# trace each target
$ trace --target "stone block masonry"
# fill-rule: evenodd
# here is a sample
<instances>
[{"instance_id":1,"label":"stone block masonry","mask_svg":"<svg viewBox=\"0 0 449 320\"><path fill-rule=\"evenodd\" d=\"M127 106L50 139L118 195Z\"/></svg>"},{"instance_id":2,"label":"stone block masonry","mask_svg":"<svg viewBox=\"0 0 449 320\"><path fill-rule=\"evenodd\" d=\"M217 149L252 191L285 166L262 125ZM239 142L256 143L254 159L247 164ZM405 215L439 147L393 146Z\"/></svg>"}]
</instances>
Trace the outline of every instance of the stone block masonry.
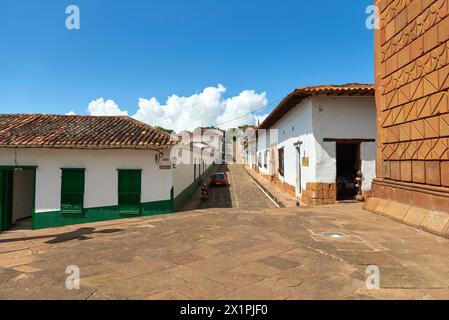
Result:
<instances>
[{"instance_id":1,"label":"stone block masonry","mask_svg":"<svg viewBox=\"0 0 449 320\"><path fill-rule=\"evenodd\" d=\"M296 197L296 191L295 187L283 181L277 176L268 175L264 174L260 174L263 178L269 181L274 187L280 191L285 193L292 197Z\"/></svg>"},{"instance_id":2,"label":"stone block masonry","mask_svg":"<svg viewBox=\"0 0 449 320\"><path fill-rule=\"evenodd\" d=\"M377 177L373 182L372 197L364 207L368 210L386 215L406 223L413 220L411 224L441 235L446 223L441 214L449 215L449 0L379 0L375 2L380 8L380 30L375 31L376 101L378 117ZM406 214L402 215L396 204L407 204Z\"/></svg>"},{"instance_id":3,"label":"stone block masonry","mask_svg":"<svg viewBox=\"0 0 449 320\"><path fill-rule=\"evenodd\" d=\"M328 205L336 203L336 183L307 183L306 189L303 190L301 200L304 204L309 205L317 206L318 205Z\"/></svg>"}]
</instances>

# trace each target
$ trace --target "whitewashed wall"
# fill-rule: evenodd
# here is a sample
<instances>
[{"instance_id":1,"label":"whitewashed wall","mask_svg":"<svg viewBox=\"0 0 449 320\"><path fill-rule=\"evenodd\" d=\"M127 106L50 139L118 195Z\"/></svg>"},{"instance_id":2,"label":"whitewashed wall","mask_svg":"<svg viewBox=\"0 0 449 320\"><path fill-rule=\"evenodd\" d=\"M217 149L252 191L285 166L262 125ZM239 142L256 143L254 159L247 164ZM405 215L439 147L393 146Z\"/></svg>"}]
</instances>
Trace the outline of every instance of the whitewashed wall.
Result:
<instances>
[{"instance_id":1,"label":"whitewashed wall","mask_svg":"<svg viewBox=\"0 0 449 320\"><path fill-rule=\"evenodd\" d=\"M281 119L272 126L272 128L265 133L259 133L258 148L258 154L263 153L270 148L264 142L267 133L270 136L269 143L276 143L276 129L277 131L277 149L284 147L284 177L280 179L293 186L299 186L298 175L299 154L297 148L293 145L297 142L303 142L300 148L301 152L301 157L309 157L310 162L308 167L301 167L301 185L304 190L306 182L311 182L316 179L315 158L314 159L316 144L312 132L312 105L311 100L307 100L302 103L290 111ZM269 174L270 152L268 152L268 168L260 168L261 173ZM297 195L300 195L301 189L298 188Z\"/></svg>"},{"instance_id":2,"label":"whitewashed wall","mask_svg":"<svg viewBox=\"0 0 449 320\"><path fill-rule=\"evenodd\" d=\"M194 179L193 174L194 176L194 172L193 165L191 164L178 164L180 165L176 165L176 167L173 171L173 179L174 195L175 197L179 195L182 191L193 183Z\"/></svg>"},{"instance_id":3,"label":"whitewashed wall","mask_svg":"<svg viewBox=\"0 0 449 320\"><path fill-rule=\"evenodd\" d=\"M173 150L177 156L177 163L173 171L173 176L174 196L176 197L194 182L196 178L211 166L217 159L217 152L212 155L208 151L203 149L202 151L198 148L193 148L193 151L191 151L189 146L181 148L176 146ZM201 164L203 160L205 164L204 168ZM196 164L196 171L194 168L194 164ZM179 151L182 149L181 154Z\"/></svg>"},{"instance_id":4,"label":"whitewashed wall","mask_svg":"<svg viewBox=\"0 0 449 320\"><path fill-rule=\"evenodd\" d=\"M374 97L329 97L321 96L312 98L313 106L313 123L314 133L316 140L316 167L317 177L315 182L334 183L336 179L336 142L323 142L323 138L344 139L377 139L376 116L376 110ZM362 172L364 179L362 187L364 191L371 188L371 183L375 176L375 161L376 143L361 143Z\"/></svg>"},{"instance_id":5,"label":"whitewashed wall","mask_svg":"<svg viewBox=\"0 0 449 320\"><path fill-rule=\"evenodd\" d=\"M277 143L277 132L274 130L265 130L261 129L258 133L257 150L257 154L260 158L260 162L263 166L259 166L259 171L264 174L270 174L269 170L270 156L269 151L271 143ZM264 166L265 162L267 165L266 167Z\"/></svg>"},{"instance_id":6,"label":"whitewashed wall","mask_svg":"<svg viewBox=\"0 0 449 320\"><path fill-rule=\"evenodd\" d=\"M323 138L346 139L376 139L376 111L374 97L319 97L307 99L286 114L267 131L260 130L257 148L258 155L262 157L262 165L263 163L265 151L269 149L271 143L276 143L275 132L269 130L277 130L277 149L284 147L284 177L280 179L297 188L297 196L301 194L301 189L305 189L308 182L336 183L336 142L323 142ZM370 189L372 180L375 176L375 157L376 143L361 143L362 172L364 179L362 189L366 190ZM309 167L301 166L301 184L298 183L298 169L300 161L297 148L293 145L297 142L302 142L300 158L309 157ZM261 173L269 174L270 152L268 152L268 167L259 167ZM271 138L268 143L264 143L268 134Z\"/></svg>"},{"instance_id":7,"label":"whitewashed wall","mask_svg":"<svg viewBox=\"0 0 449 320\"><path fill-rule=\"evenodd\" d=\"M361 163L363 177L362 186L362 190L366 191L367 190L371 190L372 182L376 175L376 154L377 142L372 142L370 143L361 143L361 155L362 165Z\"/></svg>"},{"instance_id":8,"label":"whitewashed wall","mask_svg":"<svg viewBox=\"0 0 449 320\"><path fill-rule=\"evenodd\" d=\"M90 208L109 206L118 204L118 178L117 169L142 169L142 203L170 199L170 191L173 185L172 170L159 169L159 165L155 161L155 151L145 150L90 150L60 149L16 149L17 154L15 162L14 149L2 148L0 152L0 165L34 165L38 166L36 173L36 212L56 211L60 209L61 177L61 168L85 168L85 190L84 207Z\"/></svg>"}]
</instances>

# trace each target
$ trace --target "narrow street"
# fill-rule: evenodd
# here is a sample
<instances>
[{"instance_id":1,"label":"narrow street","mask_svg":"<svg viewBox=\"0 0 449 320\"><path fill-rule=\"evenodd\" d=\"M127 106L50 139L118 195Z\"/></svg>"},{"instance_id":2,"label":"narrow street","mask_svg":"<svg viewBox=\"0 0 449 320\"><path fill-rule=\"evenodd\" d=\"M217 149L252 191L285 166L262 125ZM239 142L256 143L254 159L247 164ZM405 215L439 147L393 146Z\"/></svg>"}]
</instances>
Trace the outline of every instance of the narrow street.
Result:
<instances>
[{"instance_id":1,"label":"narrow street","mask_svg":"<svg viewBox=\"0 0 449 320\"><path fill-rule=\"evenodd\" d=\"M215 208L234 208L246 210L251 210L273 208L277 208L277 206L251 178L242 165L222 165L217 170L217 172L223 172L227 175L229 184L231 184L227 187L209 187L209 200L206 202L199 205L198 209Z\"/></svg>"}]
</instances>

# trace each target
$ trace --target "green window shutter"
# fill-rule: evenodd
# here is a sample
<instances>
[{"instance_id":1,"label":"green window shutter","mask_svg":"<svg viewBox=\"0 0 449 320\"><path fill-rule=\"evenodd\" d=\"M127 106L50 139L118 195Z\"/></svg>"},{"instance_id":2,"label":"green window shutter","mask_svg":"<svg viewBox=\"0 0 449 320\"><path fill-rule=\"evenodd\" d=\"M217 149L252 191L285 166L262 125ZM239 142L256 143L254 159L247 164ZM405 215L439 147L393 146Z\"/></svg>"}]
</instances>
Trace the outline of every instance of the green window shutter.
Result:
<instances>
[{"instance_id":1,"label":"green window shutter","mask_svg":"<svg viewBox=\"0 0 449 320\"><path fill-rule=\"evenodd\" d=\"M83 211L84 192L85 178L85 169L62 169L61 194L61 213L82 213Z\"/></svg>"},{"instance_id":2,"label":"green window shutter","mask_svg":"<svg viewBox=\"0 0 449 320\"><path fill-rule=\"evenodd\" d=\"M141 170L118 170L118 201L119 209L122 214L140 214L141 210Z\"/></svg>"}]
</instances>

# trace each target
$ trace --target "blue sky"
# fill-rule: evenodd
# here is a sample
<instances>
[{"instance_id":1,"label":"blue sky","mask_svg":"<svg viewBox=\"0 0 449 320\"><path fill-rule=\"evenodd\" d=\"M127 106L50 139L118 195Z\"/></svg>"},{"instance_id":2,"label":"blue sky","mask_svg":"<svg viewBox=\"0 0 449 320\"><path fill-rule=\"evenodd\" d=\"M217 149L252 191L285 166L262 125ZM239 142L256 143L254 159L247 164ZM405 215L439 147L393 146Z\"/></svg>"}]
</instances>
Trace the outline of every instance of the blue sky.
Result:
<instances>
[{"instance_id":1,"label":"blue sky","mask_svg":"<svg viewBox=\"0 0 449 320\"><path fill-rule=\"evenodd\" d=\"M174 0L170 1L116 0L43 0L0 0L0 108L2 113L65 113L72 111L78 114L86 114L90 103L100 98L109 99L119 108L133 115L139 108L139 98L144 98L149 109L154 96L159 103L158 108L164 108L168 96L189 97L196 93L200 94L209 86L219 91L219 104L241 94L242 90L254 90L253 96L266 93L264 102L260 100L247 110L252 111L268 105L262 113L275 106L277 101L295 88L306 85L326 83L373 82L373 31L365 28L365 9L373 0L286 0L280 1L248 0ZM81 30L68 31L65 27L66 6L76 4L81 10ZM148 117L158 117L159 111L147 115L147 122L153 122ZM236 103L233 110L246 109L242 104ZM226 91L219 89L219 83L225 87Z\"/></svg>"}]
</instances>

